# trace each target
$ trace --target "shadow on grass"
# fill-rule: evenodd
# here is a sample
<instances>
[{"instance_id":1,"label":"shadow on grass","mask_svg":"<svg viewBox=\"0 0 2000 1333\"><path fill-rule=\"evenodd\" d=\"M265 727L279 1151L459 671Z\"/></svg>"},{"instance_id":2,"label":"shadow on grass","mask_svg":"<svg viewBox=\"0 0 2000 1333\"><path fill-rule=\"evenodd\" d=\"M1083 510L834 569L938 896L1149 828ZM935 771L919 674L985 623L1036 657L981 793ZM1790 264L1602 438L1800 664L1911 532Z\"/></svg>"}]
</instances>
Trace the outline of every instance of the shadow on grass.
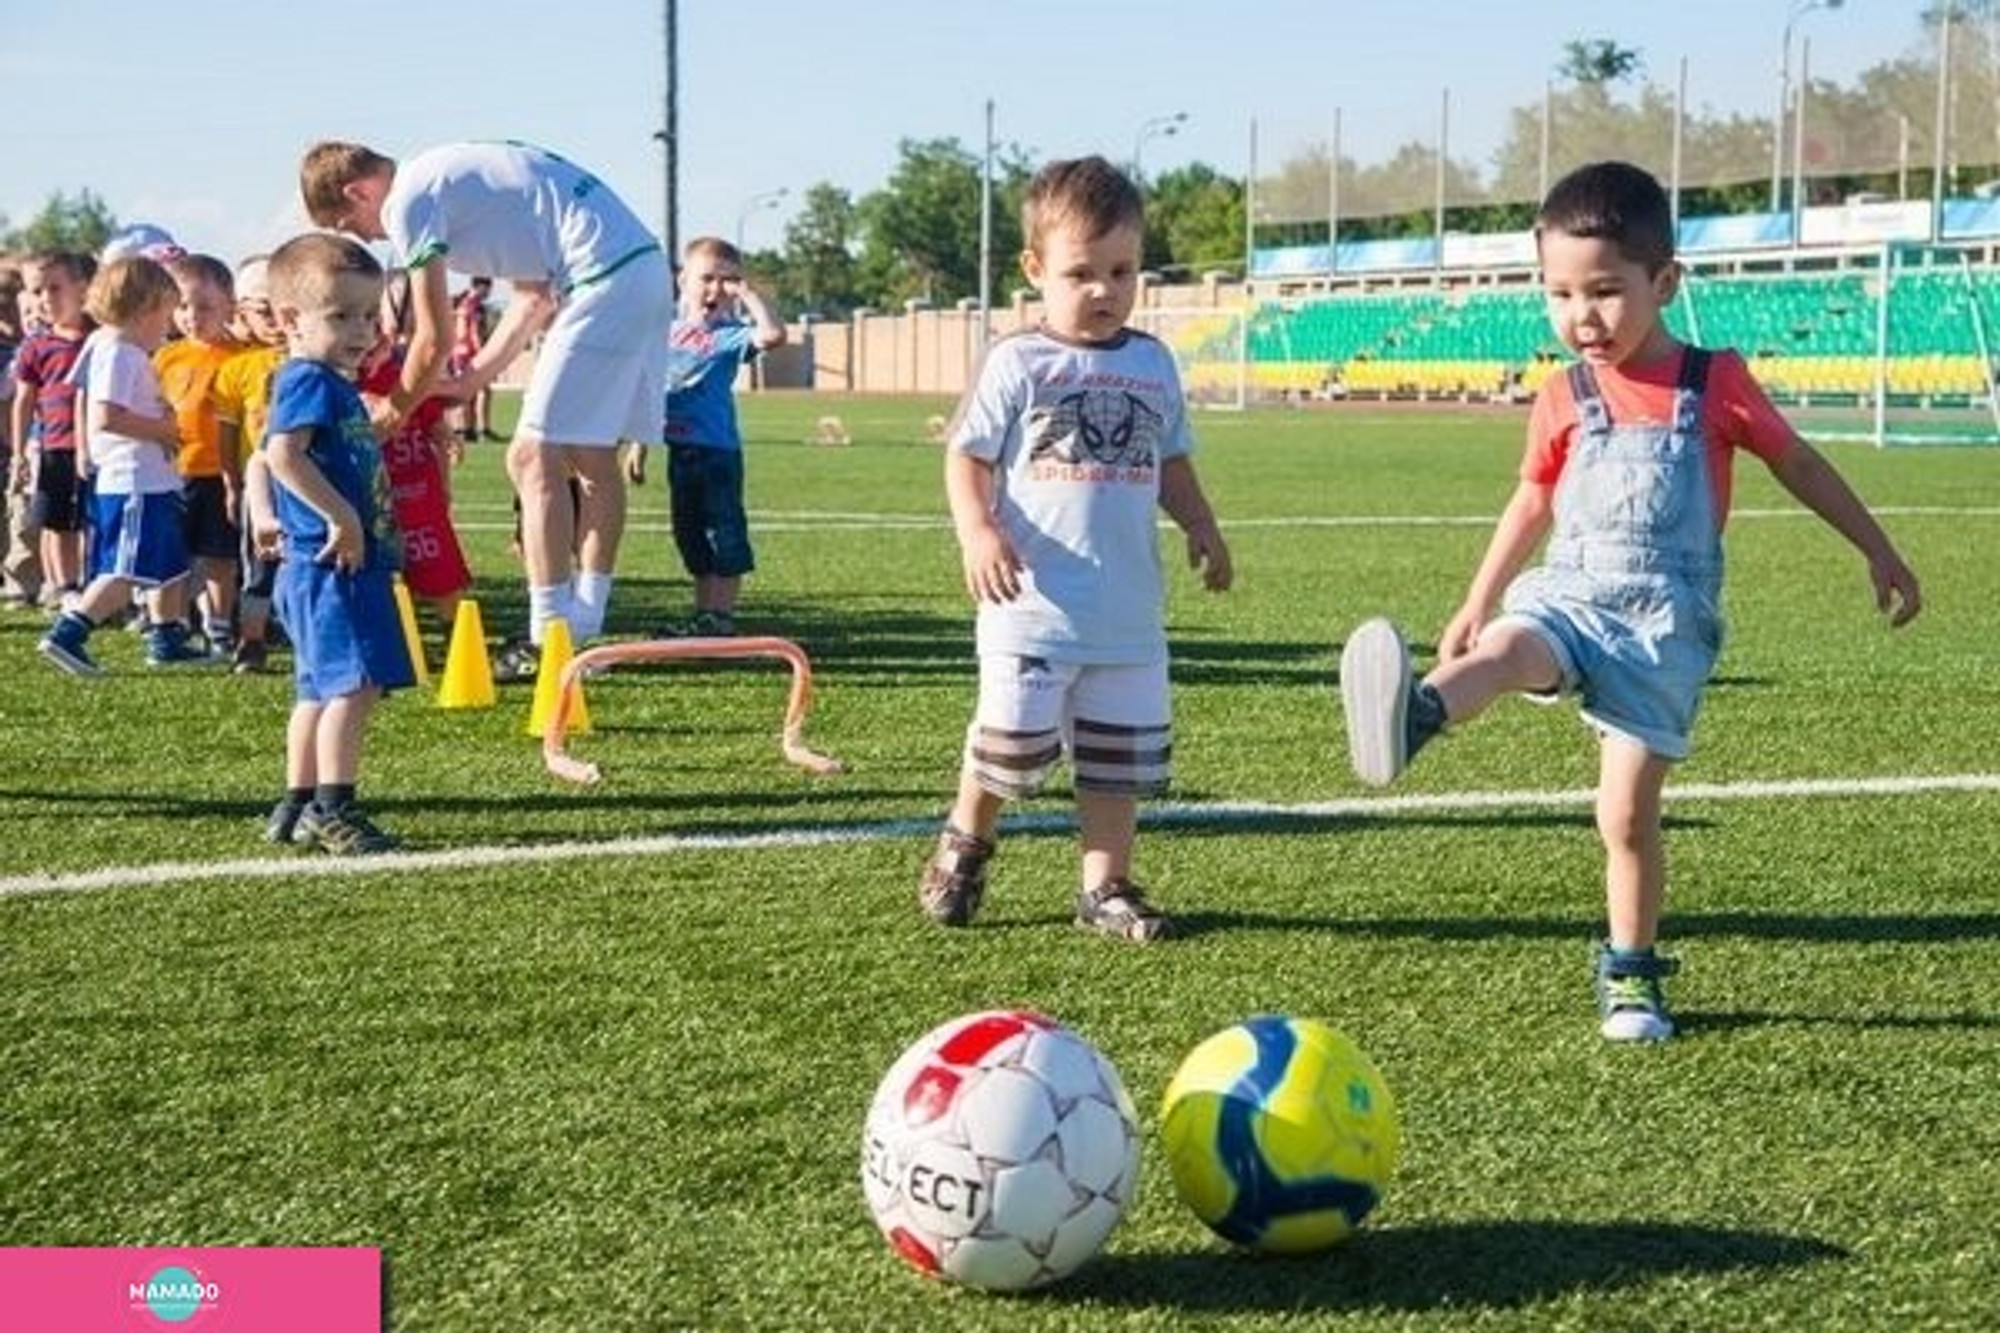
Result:
<instances>
[{"instance_id":1,"label":"shadow on grass","mask_svg":"<svg viewBox=\"0 0 2000 1333\"><path fill-rule=\"evenodd\" d=\"M903 598L897 606L876 595L830 594L809 599L747 598L738 617L741 634L772 635L793 640L806 652L818 677L857 687L891 685L917 677L937 677L963 681L968 692L975 686L977 668L971 607L955 597ZM1206 637L1195 631L1173 632L1174 679L1182 683L1225 684L1332 683L1330 649L1316 644ZM684 589L663 590L647 579L620 582L620 597L628 599L612 629L615 635L644 634L647 627L686 618ZM649 667L654 670L727 669L741 663L679 664ZM935 612L913 608L912 601L935 604Z\"/></svg>"},{"instance_id":2,"label":"shadow on grass","mask_svg":"<svg viewBox=\"0 0 2000 1333\"><path fill-rule=\"evenodd\" d=\"M1231 1252L1101 1256L1048 1296L1052 1300L1080 1297L1114 1306L1213 1312L1407 1311L1514 1309L1582 1292L1611 1292L1665 1278L1733 1273L1767 1273L1849 1258L1847 1250L1816 1239L1767 1232L1650 1222L1574 1223L1524 1219L1520 1221L1364 1229L1343 1245L1317 1255L1286 1258Z\"/></svg>"},{"instance_id":3,"label":"shadow on grass","mask_svg":"<svg viewBox=\"0 0 2000 1333\"><path fill-rule=\"evenodd\" d=\"M1792 1011L1762 1011L1694 1012L1676 1009L1675 1019L1689 1035L1783 1026L1854 1028L1873 1030L1923 1032L2000 1029L2000 1016L1966 1012L1943 1014L1902 1014L1873 1011L1853 1014L1817 1014Z\"/></svg>"},{"instance_id":4,"label":"shadow on grass","mask_svg":"<svg viewBox=\"0 0 2000 1333\"><path fill-rule=\"evenodd\" d=\"M1742 938L1827 944L1936 943L2000 939L2000 913L1776 914L1669 912L1664 931L1669 950L1674 941L1697 938ZM1250 930L1318 930L1361 937L1450 941L1487 940L1593 940L1602 928L1600 919L1586 916L1392 917L1365 915L1365 904L1347 898L1357 915L1278 914L1226 911L1175 913L1183 936Z\"/></svg>"},{"instance_id":5,"label":"shadow on grass","mask_svg":"<svg viewBox=\"0 0 2000 1333\"><path fill-rule=\"evenodd\" d=\"M375 815L477 814L504 823L506 835L487 842L541 842L556 832L607 841L612 835L573 828L577 812L627 810L656 817L619 830L618 837L664 834L746 836L771 830L770 823L745 825L714 819L691 823L670 817L691 812L710 815L723 809L755 813L772 810L795 817L814 791L810 779L801 778L792 788L763 792L712 792L664 794L654 791L617 791L605 786L555 786L534 795L509 795L504 801L472 796L366 794L367 809ZM152 818L262 820L270 811L270 802L175 796L165 793L0 790L0 812L15 802L25 808L100 809L121 819ZM844 787L827 795L842 800L900 798L904 793ZM563 816L562 830L542 829L527 818L539 814ZM832 823L817 827L840 828Z\"/></svg>"}]
</instances>

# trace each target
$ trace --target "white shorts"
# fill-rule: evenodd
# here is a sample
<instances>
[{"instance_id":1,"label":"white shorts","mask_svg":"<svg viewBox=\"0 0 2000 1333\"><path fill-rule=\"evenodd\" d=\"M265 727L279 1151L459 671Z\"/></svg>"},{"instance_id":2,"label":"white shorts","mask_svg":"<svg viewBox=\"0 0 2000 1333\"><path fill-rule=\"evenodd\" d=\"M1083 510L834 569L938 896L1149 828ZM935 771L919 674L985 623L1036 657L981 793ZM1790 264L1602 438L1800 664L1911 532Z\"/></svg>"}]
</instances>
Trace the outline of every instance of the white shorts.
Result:
<instances>
[{"instance_id":1,"label":"white shorts","mask_svg":"<svg viewBox=\"0 0 2000 1333\"><path fill-rule=\"evenodd\" d=\"M625 440L654 444L663 440L668 340L674 309L672 272L662 253L638 255L602 279L572 290L565 296L541 342L523 398L519 427L521 436L546 444L612 447Z\"/></svg>"},{"instance_id":2,"label":"white shorts","mask_svg":"<svg viewBox=\"0 0 2000 1333\"><path fill-rule=\"evenodd\" d=\"M965 760L983 789L1008 799L1038 791L1066 750L1071 760L1076 790L1136 797L1163 795L1171 781L1170 685L1166 660L1144 665L1087 665L994 653L980 658L980 693L974 721L968 729Z\"/></svg>"}]
</instances>

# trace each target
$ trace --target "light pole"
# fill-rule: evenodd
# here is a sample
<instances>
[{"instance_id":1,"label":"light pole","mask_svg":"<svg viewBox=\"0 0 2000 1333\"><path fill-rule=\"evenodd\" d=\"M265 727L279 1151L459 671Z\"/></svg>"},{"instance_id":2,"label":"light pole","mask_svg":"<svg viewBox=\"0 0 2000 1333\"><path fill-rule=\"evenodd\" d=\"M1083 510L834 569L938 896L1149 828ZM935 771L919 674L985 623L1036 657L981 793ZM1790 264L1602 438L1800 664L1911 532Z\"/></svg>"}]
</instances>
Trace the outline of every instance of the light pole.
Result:
<instances>
[{"instance_id":1,"label":"light pole","mask_svg":"<svg viewBox=\"0 0 2000 1333\"><path fill-rule=\"evenodd\" d=\"M1773 127L1773 146L1769 209L1777 213L1781 204L1786 118L1791 99L1790 54L1793 34L1798 21L1806 14L1816 10L1836 10L1842 7L1843 0L1793 0L1783 29L1780 55L1778 97Z\"/></svg>"},{"instance_id":2,"label":"light pole","mask_svg":"<svg viewBox=\"0 0 2000 1333\"><path fill-rule=\"evenodd\" d=\"M678 138L677 113L678 91L678 40L677 7L675 0L664 0L663 9L665 83L663 106L663 127L652 136L663 146L663 198L661 239L670 267L677 268L680 263L678 225Z\"/></svg>"},{"instance_id":3,"label":"light pole","mask_svg":"<svg viewBox=\"0 0 2000 1333\"><path fill-rule=\"evenodd\" d=\"M747 218L759 209L776 209L789 194L789 187L782 187L754 195L744 201L738 212L735 239L738 252L744 252Z\"/></svg>"},{"instance_id":4,"label":"light pole","mask_svg":"<svg viewBox=\"0 0 2000 1333\"><path fill-rule=\"evenodd\" d=\"M1136 183L1143 184L1142 156L1144 143L1152 137L1168 137L1176 135L1189 118L1189 113L1180 111L1170 114L1150 118L1141 123L1136 133L1132 161L1132 172Z\"/></svg>"}]
</instances>

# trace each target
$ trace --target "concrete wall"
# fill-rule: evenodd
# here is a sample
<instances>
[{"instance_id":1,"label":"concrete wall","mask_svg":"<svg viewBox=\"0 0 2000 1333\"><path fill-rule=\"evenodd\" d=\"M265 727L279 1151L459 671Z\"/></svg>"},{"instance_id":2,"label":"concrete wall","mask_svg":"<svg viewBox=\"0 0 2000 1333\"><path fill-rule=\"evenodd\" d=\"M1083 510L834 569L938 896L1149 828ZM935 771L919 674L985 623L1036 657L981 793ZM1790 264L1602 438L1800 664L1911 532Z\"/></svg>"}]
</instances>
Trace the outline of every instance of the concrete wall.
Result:
<instances>
[{"instance_id":1,"label":"concrete wall","mask_svg":"<svg viewBox=\"0 0 2000 1333\"><path fill-rule=\"evenodd\" d=\"M790 326L788 344L762 357L754 378L764 387L851 393L961 394L976 371L981 340L980 317L975 303L968 301L949 309L935 309L914 301L898 312L860 310L845 322L812 321ZM1242 286L1216 276L1202 283L1168 286L1149 281L1143 282L1139 303L1146 308L1192 309L1233 307L1243 299ZM1014 292L1010 305L994 309L990 326L994 335L1033 325L1043 312L1031 289ZM515 388L525 385L532 356L529 352L500 381ZM749 387L747 375L739 387Z\"/></svg>"}]
</instances>

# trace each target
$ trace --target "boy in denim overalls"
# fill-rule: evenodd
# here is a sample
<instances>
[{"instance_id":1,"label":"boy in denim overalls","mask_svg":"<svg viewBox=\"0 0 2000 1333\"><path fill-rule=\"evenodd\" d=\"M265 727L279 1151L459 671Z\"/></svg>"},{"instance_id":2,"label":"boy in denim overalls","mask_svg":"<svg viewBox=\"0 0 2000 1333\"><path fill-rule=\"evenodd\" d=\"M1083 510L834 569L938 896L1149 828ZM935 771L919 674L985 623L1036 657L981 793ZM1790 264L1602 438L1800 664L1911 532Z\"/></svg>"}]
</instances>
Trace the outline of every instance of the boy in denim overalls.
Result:
<instances>
[{"instance_id":1,"label":"boy in denim overalls","mask_svg":"<svg viewBox=\"0 0 2000 1333\"><path fill-rule=\"evenodd\" d=\"M1384 619L1359 625L1342 651L1341 680L1353 767L1364 781L1386 785L1446 724L1467 721L1505 692L1579 693L1583 717L1601 737L1596 821L1607 852L1608 939L1598 951L1596 975L1602 1034L1613 1041L1656 1041L1674 1034L1659 984L1677 965L1654 950L1665 887L1660 805L1667 770L1688 753L1690 732L1723 636L1719 602L1734 450L1756 455L1788 491L1865 555L1879 605L1899 627L1921 609L1918 581L1882 529L1840 475L1788 425L1752 378L1740 353L1683 346L1660 318L1679 287L1670 201L1651 175L1626 163L1583 166L1556 184L1539 212L1536 235L1550 319L1578 362L1546 383L1535 401L1522 475L1459 610L1441 634L1437 669L1416 682L1401 635ZM1520 573L1545 536L1549 540L1542 567Z\"/></svg>"}]
</instances>

